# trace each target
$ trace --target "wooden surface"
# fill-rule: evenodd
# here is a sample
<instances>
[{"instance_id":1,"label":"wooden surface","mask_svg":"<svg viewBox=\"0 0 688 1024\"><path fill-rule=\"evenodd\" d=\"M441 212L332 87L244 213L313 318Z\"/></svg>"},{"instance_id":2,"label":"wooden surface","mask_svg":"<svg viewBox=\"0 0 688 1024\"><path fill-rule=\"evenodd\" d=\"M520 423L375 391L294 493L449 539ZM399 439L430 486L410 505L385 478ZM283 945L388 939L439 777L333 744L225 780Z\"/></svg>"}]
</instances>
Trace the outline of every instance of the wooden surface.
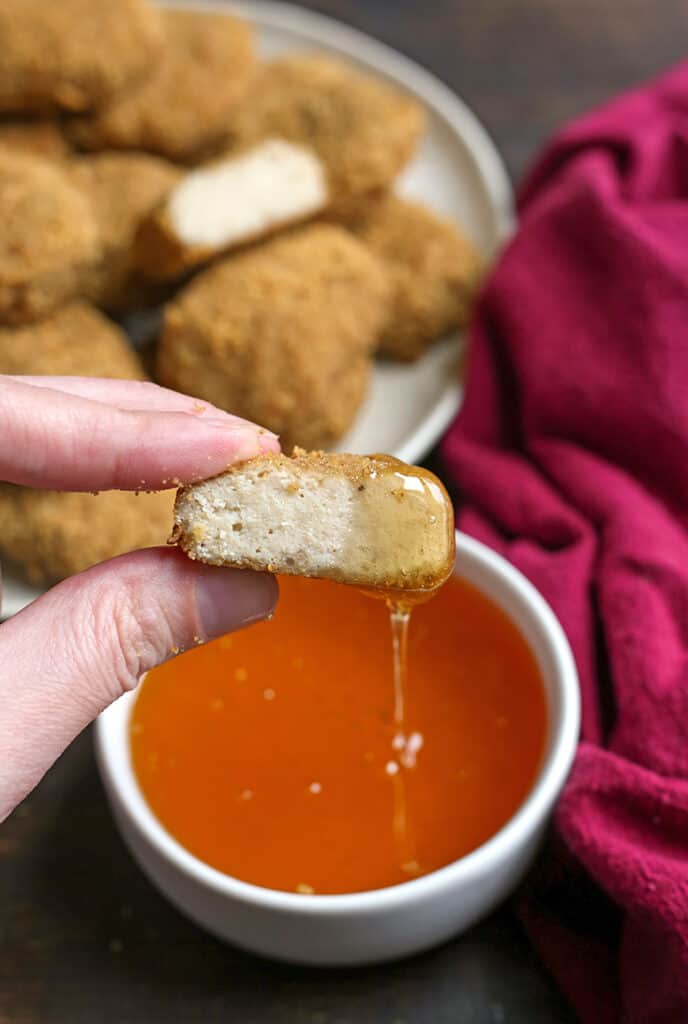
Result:
<instances>
[{"instance_id":1,"label":"wooden surface","mask_svg":"<svg viewBox=\"0 0 688 1024\"><path fill-rule=\"evenodd\" d=\"M408 963L361 971L321 972L282 967L246 956L206 936L180 916L149 885L132 862L112 825L95 771L89 734L78 740L32 796L0 830L0 1024L46 1021L66 1024L152 1024L216 1022L268 1024L562 1024L571 1018L555 990L541 971L508 907L460 939ZM559 123L680 58L685 47L685 8L681 0L576 0L325 0L307 4L366 30L421 61L457 90L488 126L513 176L520 176L544 137Z\"/></svg>"}]
</instances>

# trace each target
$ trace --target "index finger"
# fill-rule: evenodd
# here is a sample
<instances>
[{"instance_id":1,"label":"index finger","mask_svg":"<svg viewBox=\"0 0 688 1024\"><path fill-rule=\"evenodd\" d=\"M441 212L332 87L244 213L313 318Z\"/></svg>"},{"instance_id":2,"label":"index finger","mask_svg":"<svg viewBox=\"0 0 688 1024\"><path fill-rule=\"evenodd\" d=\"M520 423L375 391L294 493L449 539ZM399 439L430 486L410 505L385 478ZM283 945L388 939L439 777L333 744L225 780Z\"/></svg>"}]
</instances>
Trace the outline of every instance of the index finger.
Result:
<instances>
[{"instance_id":1,"label":"index finger","mask_svg":"<svg viewBox=\"0 0 688 1024\"><path fill-rule=\"evenodd\" d=\"M126 380L72 376L32 376L8 375L4 378L32 386L45 388L107 404L122 409L149 411L183 412L187 414L232 421L236 425L245 425L247 421L222 410L208 402L161 386L150 381Z\"/></svg>"},{"instance_id":2,"label":"index finger","mask_svg":"<svg viewBox=\"0 0 688 1024\"><path fill-rule=\"evenodd\" d=\"M141 411L137 406L125 408L124 389L120 393L123 405L114 405L49 387L7 377L0 377L0 480L40 488L67 490L143 489L158 490L216 475L233 463L279 448L276 436L255 425L215 410L212 415L196 415L191 411ZM142 395L142 389L135 389L130 394ZM102 386L114 383L103 380Z\"/></svg>"}]
</instances>

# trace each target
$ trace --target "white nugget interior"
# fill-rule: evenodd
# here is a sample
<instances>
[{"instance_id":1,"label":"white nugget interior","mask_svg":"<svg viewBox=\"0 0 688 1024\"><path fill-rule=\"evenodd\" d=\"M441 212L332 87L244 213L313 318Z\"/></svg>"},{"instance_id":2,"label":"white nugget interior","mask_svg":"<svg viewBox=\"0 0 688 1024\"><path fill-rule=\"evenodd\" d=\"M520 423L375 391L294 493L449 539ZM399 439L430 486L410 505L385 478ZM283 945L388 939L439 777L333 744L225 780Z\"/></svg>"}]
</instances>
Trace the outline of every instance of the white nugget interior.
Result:
<instances>
[{"instance_id":1,"label":"white nugget interior","mask_svg":"<svg viewBox=\"0 0 688 1024\"><path fill-rule=\"evenodd\" d=\"M184 495L177 508L176 520L193 535L195 556L211 562L221 561L259 567L269 565L282 572L329 572L341 565L346 550L351 542L354 516L355 490L348 478L296 472L284 466L270 468L245 466L241 473L231 474L197 485Z\"/></svg>"},{"instance_id":2,"label":"white nugget interior","mask_svg":"<svg viewBox=\"0 0 688 1024\"><path fill-rule=\"evenodd\" d=\"M172 229L184 244L213 248L224 247L257 237L282 224L302 219L325 208L327 201L327 186L323 166L314 153L303 147L276 138L266 140L238 156L219 161L190 173L174 190L169 200L168 213Z\"/></svg>"}]
</instances>

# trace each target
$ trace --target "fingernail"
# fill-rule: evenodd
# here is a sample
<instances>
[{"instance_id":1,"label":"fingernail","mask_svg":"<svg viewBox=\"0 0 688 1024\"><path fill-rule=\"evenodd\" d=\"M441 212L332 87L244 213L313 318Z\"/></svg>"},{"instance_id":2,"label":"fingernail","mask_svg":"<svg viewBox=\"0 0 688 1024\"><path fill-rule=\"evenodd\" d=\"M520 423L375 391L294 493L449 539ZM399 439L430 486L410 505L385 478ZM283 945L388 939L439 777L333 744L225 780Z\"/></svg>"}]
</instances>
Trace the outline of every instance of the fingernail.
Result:
<instances>
[{"instance_id":1,"label":"fingernail","mask_svg":"<svg viewBox=\"0 0 688 1024\"><path fill-rule=\"evenodd\" d=\"M279 444L276 435L249 426L241 427L224 425L220 420L206 420L205 425L214 431L221 432L226 439L233 460L238 461L252 458L264 452L279 450Z\"/></svg>"},{"instance_id":2,"label":"fingernail","mask_svg":"<svg viewBox=\"0 0 688 1024\"><path fill-rule=\"evenodd\" d=\"M270 574L251 571L199 565L196 583L196 603L200 634L203 639L212 639L265 619L273 613L278 597L278 586L275 577Z\"/></svg>"}]
</instances>

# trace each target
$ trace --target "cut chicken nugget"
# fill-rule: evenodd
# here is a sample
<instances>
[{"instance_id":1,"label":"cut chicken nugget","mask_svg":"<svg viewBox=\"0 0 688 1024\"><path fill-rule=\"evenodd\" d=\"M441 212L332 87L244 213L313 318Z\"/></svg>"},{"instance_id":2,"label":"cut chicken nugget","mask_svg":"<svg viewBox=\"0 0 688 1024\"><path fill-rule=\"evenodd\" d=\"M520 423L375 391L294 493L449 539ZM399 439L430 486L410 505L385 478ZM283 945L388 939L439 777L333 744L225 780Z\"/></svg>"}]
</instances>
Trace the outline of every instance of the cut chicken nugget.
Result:
<instances>
[{"instance_id":1,"label":"cut chicken nugget","mask_svg":"<svg viewBox=\"0 0 688 1024\"><path fill-rule=\"evenodd\" d=\"M208 480L180 489L175 506L175 524L172 538L191 558L211 564L330 579L337 582L396 591L423 591L435 589L445 581L454 567L454 512L444 487L432 473L385 455L362 456L298 451L293 456L275 455L257 457Z\"/></svg>"},{"instance_id":2,"label":"cut chicken nugget","mask_svg":"<svg viewBox=\"0 0 688 1024\"><path fill-rule=\"evenodd\" d=\"M84 275L80 293L107 310L119 312L149 304L160 298L160 290L141 278L132 265L131 252L133 241L140 222L174 186L180 173L176 167L161 158L138 153L105 153L73 161L71 168L71 180L90 201L96 220L101 250L99 261Z\"/></svg>"},{"instance_id":3,"label":"cut chicken nugget","mask_svg":"<svg viewBox=\"0 0 688 1024\"><path fill-rule=\"evenodd\" d=\"M0 122L0 146L5 146L10 149L39 156L49 160L62 161L67 158L71 150L57 120L48 118L21 119L17 118L8 118Z\"/></svg>"},{"instance_id":4,"label":"cut chicken nugget","mask_svg":"<svg viewBox=\"0 0 688 1024\"><path fill-rule=\"evenodd\" d=\"M171 280L227 251L252 241L264 239L280 229L306 220L327 207L327 187L321 164L313 152L279 139L269 139L240 154L212 162L185 175L163 203L142 222L135 240L134 262L143 274L151 280Z\"/></svg>"},{"instance_id":5,"label":"cut chicken nugget","mask_svg":"<svg viewBox=\"0 0 688 1024\"><path fill-rule=\"evenodd\" d=\"M93 114L74 120L71 126L72 138L85 149L121 148L139 149L159 154L174 160L193 160L226 135L228 119L234 106L247 90L255 65L252 30L244 20L222 13L213 14L197 11L168 10L162 12L165 43L163 55L148 75Z\"/></svg>"},{"instance_id":6,"label":"cut chicken nugget","mask_svg":"<svg viewBox=\"0 0 688 1024\"><path fill-rule=\"evenodd\" d=\"M0 7L0 111L38 111L58 108L69 111L81 111L96 107L147 71L162 49L162 32L158 11L146 0L2 0Z\"/></svg>"},{"instance_id":7,"label":"cut chicken nugget","mask_svg":"<svg viewBox=\"0 0 688 1024\"><path fill-rule=\"evenodd\" d=\"M330 445L348 427L362 399L370 367L369 356L387 312L389 286L385 271L367 249L351 235L334 225L312 225L221 262L200 275L168 306L158 352L158 379L166 385L208 400L220 407L260 423L281 435L283 448L298 443L310 446Z\"/></svg>"},{"instance_id":8,"label":"cut chicken nugget","mask_svg":"<svg viewBox=\"0 0 688 1024\"><path fill-rule=\"evenodd\" d=\"M0 374L30 375L83 376L142 380L146 377L141 361L130 345L124 332L96 309L84 301L73 301L38 323L14 328L0 328Z\"/></svg>"},{"instance_id":9,"label":"cut chicken nugget","mask_svg":"<svg viewBox=\"0 0 688 1024\"><path fill-rule=\"evenodd\" d=\"M372 203L349 218L347 226L359 236L387 266L394 288L389 317L380 338L380 351L390 357L403 360L415 360L425 352L431 343L467 323L480 277L480 261L474 248L460 233L452 222L438 216L420 203L389 195L377 203Z\"/></svg>"},{"instance_id":10,"label":"cut chicken nugget","mask_svg":"<svg viewBox=\"0 0 688 1024\"><path fill-rule=\"evenodd\" d=\"M230 153L190 173L143 225L137 241L137 261L147 275L161 278L174 277L218 254L257 239L363 195L387 187L412 154L423 127L423 111L413 99L382 82L357 73L343 63L321 56L299 56L276 61L263 70L229 123L234 145Z\"/></svg>"},{"instance_id":11,"label":"cut chicken nugget","mask_svg":"<svg viewBox=\"0 0 688 1024\"><path fill-rule=\"evenodd\" d=\"M3 483L0 487L0 555L34 585L47 585L85 569L101 561L132 550L164 543L168 534L174 501L174 491L138 495L132 492L108 491L98 495L34 490Z\"/></svg>"},{"instance_id":12,"label":"cut chicken nugget","mask_svg":"<svg viewBox=\"0 0 688 1024\"><path fill-rule=\"evenodd\" d=\"M16 152L0 147L0 306L0 323L23 323L41 318L79 290L84 270L98 255L98 235L94 218L88 202L73 186L58 165L30 155Z\"/></svg>"}]
</instances>

